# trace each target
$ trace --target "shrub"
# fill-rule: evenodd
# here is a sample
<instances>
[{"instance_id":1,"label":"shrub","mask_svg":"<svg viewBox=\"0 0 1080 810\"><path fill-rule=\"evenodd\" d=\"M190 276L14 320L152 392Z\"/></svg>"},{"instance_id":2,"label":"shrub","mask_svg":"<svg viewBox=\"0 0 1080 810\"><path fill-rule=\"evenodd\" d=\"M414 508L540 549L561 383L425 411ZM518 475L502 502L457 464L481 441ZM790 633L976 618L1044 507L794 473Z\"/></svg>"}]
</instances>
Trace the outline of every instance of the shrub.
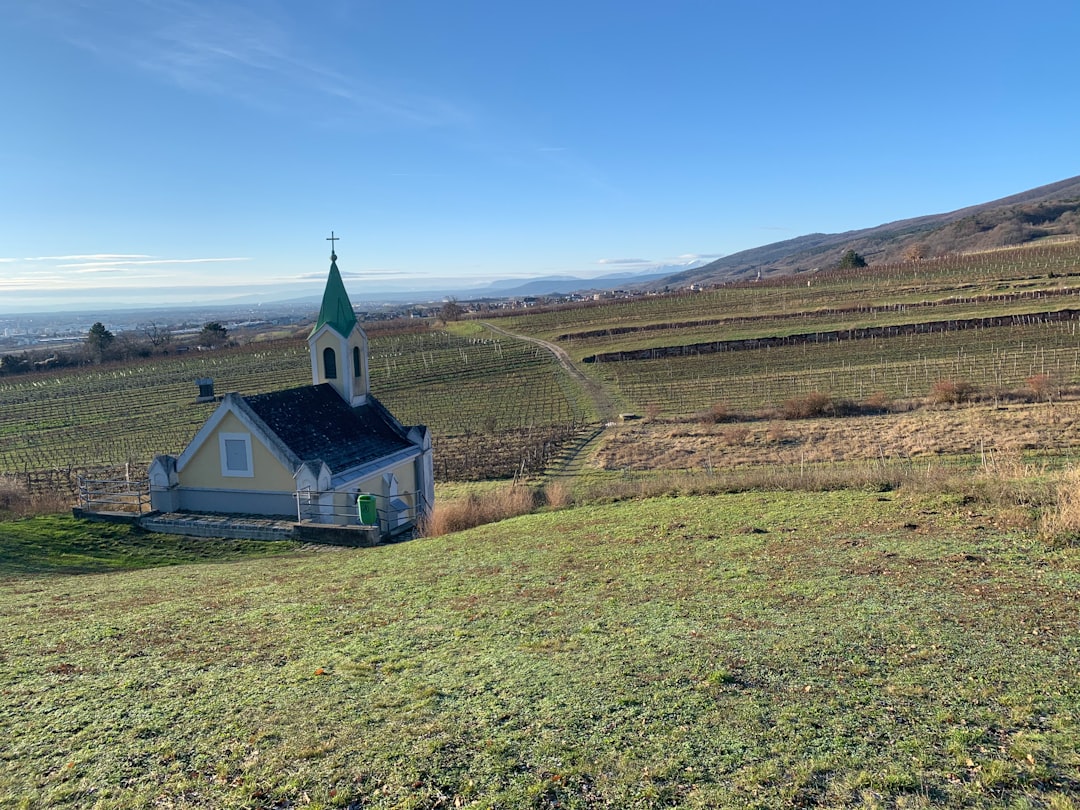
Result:
<instances>
[{"instance_id":1,"label":"shrub","mask_svg":"<svg viewBox=\"0 0 1080 810\"><path fill-rule=\"evenodd\" d=\"M1051 401L1057 394L1057 387L1051 375L1042 373L1029 376L1025 381L1035 401Z\"/></svg>"},{"instance_id":2,"label":"shrub","mask_svg":"<svg viewBox=\"0 0 1080 810\"><path fill-rule=\"evenodd\" d=\"M863 403L863 409L868 412L873 413L888 413L892 408L892 401L885 392L879 391L870 395Z\"/></svg>"},{"instance_id":3,"label":"shrub","mask_svg":"<svg viewBox=\"0 0 1080 810\"><path fill-rule=\"evenodd\" d=\"M937 381L931 386L930 399L933 404L960 404L973 398L977 392L976 387L967 381L947 379L942 379Z\"/></svg>"},{"instance_id":4,"label":"shrub","mask_svg":"<svg viewBox=\"0 0 1080 810\"><path fill-rule=\"evenodd\" d=\"M823 416L833 412L834 401L830 395L818 392L812 392L805 395L786 400L781 409L781 415L786 419L802 419Z\"/></svg>"},{"instance_id":5,"label":"shrub","mask_svg":"<svg viewBox=\"0 0 1080 810\"><path fill-rule=\"evenodd\" d=\"M722 401L714 403L700 418L702 422L706 424L715 424L734 420L734 417L727 403Z\"/></svg>"}]
</instances>

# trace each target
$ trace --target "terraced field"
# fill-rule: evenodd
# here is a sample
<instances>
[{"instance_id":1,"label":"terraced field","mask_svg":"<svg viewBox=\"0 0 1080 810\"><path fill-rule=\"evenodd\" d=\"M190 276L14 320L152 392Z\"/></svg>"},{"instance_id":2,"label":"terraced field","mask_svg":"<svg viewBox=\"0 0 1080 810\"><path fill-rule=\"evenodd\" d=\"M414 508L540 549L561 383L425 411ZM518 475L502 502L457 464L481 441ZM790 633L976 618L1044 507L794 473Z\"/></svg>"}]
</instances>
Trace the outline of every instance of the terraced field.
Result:
<instances>
[{"instance_id":1,"label":"terraced field","mask_svg":"<svg viewBox=\"0 0 1080 810\"><path fill-rule=\"evenodd\" d=\"M130 463L145 464L157 453L179 453L212 411L214 404L194 404L196 378L213 377L217 393L233 391L252 394L310 383L309 355L304 341L287 341L135 364L10 378L0 384L0 473ZM425 423L431 428L440 451L442 473L449 477L513 473L525 459L531 466L552 442L558 442L591 416L588 402L577 385L547 352L523 341L486 335L477 327L466 326L457 333L431 330L415 333L377 335L370 341L372 391L406 423ZM478 445L481 434L495 440L483 453ZM475 460L484 462L478 471L468 468Z\"/></svg>"},{"instance_id":2,"label":"terraced field","mask_svg":"<svg viewBox=\"0 0 1080 810\"><path fill-rule=\"evenodd\" d=\"M1080 382L1080 243L1066 243L728 286L712 290L515 313L495 321L498 327L563 348L593 384L585 387L544 348L471 322L453 324L451 329L372 329L370 364L373 390L405 423L428 423L436 439L437 475L446 479L502 477L541 468L584 425L599 421L596 400L659 416L686 418L717 406L742 415L766 414L792 399L812 394L855 401L921 400L940 382L961 384L991 399L1024 388L1034 376L1044 379L1047 390L1058 391ZM214 377L217 390L256 393L305 384L310 376L306 344L286 341L147 363L5 379L0 385L0 472L148 462L156 453L181 451L213 407L193 404L195 378ZM887 326L895 336L856 337L849 329ZM972 318L998 318L990 325L971 324Z\"/></svg>"},{"instance_id":3,"label":"terraced field","mask_svg":"<svg viewBox=\"0 0 1080 810\"><path fill-rule=\"evenodd\" d=\"M720 402L737 411L758 411L813 392L857 400L868 398L922 398L938 380L962 381L990 394L1022 388L1032 375L1048 375L1061 385L1080 380L1080 341L1077 334L1077 303L1080 292L1080 243L1069 243L843 272L835 272L687 293L540 311L498 320L504 328L552 341L584 364L581 368L635 408L670 416L685 416ZM847 330L890 326L897 336L843 340ZM781 342L795 344L731 351L727 342ZM976 329L964 321L994 317L1006 323ZM637 359L619 353L638 353Z\"/></svg>"}]
</instances>

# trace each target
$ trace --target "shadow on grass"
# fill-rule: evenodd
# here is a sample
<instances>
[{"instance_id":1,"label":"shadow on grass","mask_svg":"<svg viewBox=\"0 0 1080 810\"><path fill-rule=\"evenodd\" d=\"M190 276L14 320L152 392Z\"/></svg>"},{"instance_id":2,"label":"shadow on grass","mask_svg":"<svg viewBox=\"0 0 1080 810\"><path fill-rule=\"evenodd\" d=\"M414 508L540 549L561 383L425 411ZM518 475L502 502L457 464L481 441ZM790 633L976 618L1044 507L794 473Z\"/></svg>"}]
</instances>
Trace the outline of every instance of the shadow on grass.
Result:
<instances>
[{"instance_id":1,"label":"shadow on grass","mask_svg":"<svg viewBox=\"0 0 1080 810\"><path fill-rule=\"evenodd\" d=\"M68 515L47 515L0 522L0 579L32 575L65 575L99 573L195 563L220 562L286 553L299 547L296 542L197 538L151 533L132 526L82 521Z\"/></svg>"}]
</instances>

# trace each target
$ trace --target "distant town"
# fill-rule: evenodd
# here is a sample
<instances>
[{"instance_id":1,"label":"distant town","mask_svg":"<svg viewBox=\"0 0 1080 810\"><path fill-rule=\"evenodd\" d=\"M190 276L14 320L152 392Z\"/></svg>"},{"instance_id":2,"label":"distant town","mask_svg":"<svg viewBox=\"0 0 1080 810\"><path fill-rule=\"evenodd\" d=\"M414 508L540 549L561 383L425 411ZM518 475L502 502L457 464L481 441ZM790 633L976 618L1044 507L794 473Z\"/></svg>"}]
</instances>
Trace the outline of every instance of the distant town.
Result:
<instances>
[{"instance_id":1,"label":"distant town","mask_svg":"<svg viewBox=\"0 0 1080 810\"><path fill-rule=\"evenodd\" d=\"M114 335L120 344L175 343L180 351L210 322L219 323L235 341L276 329L296 328L312 321L318 309L318 301L235 306L113 310L109 311L51 312L24 314L0 314L0 354L29 354L33 360L45 361L51 351L71 351L83 345L92 326L99 322ZM546 306L554 306L638 297L642 292L619 289L607 291L467 300L452 299L423 303L359 303L356 310L368 322L401 318L438 318L446 314L447 304L452 305L455 316Z\"/></svg>"}]
</instances>

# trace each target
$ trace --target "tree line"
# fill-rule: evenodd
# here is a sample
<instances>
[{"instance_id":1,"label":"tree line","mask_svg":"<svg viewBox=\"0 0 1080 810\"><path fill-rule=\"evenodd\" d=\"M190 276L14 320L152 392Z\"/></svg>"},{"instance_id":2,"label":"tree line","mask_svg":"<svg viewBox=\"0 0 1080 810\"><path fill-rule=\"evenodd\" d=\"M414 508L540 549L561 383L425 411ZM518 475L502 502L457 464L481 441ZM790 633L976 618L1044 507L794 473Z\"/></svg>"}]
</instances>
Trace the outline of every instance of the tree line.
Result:
<instances>
[{"instance_id":1,"label":"tree line","mask_svg":"<svg viewBox=\"0 0 1080 810\"><path fill-rule=\"evenodd\" d=\"M211 349L229 345L230 341L227 328L218 322L212 321L205 323L197 335L180 343L168 328L153 323L145 325L137 332L123 332L116 335L101 322L95 322L90 328L80 348L64 350L41 350L0 355L0 375L11 375L58 368L150 357L155 354L168 354L171 350L188 351L192 346Z\"/></svg>"}]
</instances>

